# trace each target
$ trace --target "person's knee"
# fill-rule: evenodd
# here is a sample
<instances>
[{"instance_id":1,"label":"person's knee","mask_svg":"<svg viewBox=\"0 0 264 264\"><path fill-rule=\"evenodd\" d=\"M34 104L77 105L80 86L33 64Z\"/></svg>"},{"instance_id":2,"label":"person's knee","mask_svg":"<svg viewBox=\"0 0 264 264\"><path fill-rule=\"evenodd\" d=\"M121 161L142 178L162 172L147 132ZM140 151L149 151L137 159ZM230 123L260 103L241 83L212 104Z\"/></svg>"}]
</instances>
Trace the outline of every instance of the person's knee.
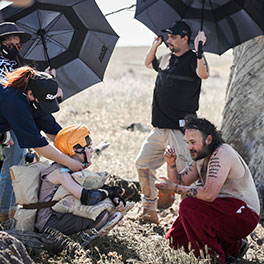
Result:
<instances>
[{"instance_id":1,"label":"person's knee","mask_svg":"<svg viewBox=\"0 0 264 264\"><path fill-rule=\"evenodd\" d=\"M190 197L186 198L184 198L181 202L179 208L179 214L185 213L190 211L191 207L192 209L196 208L200 208L197 205L197 204L199 201L199 199Z\"/></svg>"}]
</instances>

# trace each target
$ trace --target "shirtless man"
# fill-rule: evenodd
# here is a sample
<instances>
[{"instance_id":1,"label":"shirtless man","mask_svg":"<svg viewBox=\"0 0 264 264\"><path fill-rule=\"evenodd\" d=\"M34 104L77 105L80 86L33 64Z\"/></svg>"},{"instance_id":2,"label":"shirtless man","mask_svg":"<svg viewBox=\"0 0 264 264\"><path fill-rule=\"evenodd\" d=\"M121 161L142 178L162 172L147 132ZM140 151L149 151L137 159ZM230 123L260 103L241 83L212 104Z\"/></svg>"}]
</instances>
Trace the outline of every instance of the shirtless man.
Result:
<instances>
[{"instance_id":1,"label":"shirtless man","mask_svg":"<svg viewBox=\"0 0 264 264\"><path fill-rule=\"evenodd\" d=\"M177 171L176 162L176 155L174 149L168 146L164 153L164 157L167 163L168 178L161 177L159 182L156 183L156 187L162 191L174 190L174 192L187 197L181 202L178 217L167 234L171 247L175 249L183 246L186 252L190 251L189 242L196 256L200 256L200 250L204 250L206 245L212 258L217 257L221 263L231 263L234 259L241 258L248 248L247 242L244 238L252 232L258 223L259 219L260 206L257 193L252 176L247 165L238 153L229 145L224 143L220 133L216 130L215 126L205 119L200 119L190 115L185 118L185 138L193 161L180 173ZM194 185L192 184L200 179L201 185Z\"/></svg>"}]
</instances>

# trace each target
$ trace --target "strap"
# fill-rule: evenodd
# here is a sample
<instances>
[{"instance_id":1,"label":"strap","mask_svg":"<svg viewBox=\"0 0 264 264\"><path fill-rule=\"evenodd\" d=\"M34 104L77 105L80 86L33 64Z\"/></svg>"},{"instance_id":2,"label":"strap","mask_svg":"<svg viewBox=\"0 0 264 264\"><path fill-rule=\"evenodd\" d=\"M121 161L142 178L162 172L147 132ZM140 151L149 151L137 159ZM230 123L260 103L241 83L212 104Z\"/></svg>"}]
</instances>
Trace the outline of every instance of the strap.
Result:
<instances>
[{"instance_id":1,"label":"strap","mask_svg":"<svg viewBox=\"0 0 264 264\"><path fill-rule=\"evenodd\" d=\"M26 204L22 205L22 209L35 209L48 208L53 206L59 201L50 201L46 202L42 202L36 203Z\"/></svg>"},{"instance_id":2,"label":"strap","mask_svg":"<svg viewBox=\"0 0 264 264\"><path fill-rule=\"evenodd\" d=\"M178 75L170 73L163 72L159 72L167 76L167 78L175 79L185 81L195 81L195 79L191 77L182 75Z\"/></svg>"}]
</instances>

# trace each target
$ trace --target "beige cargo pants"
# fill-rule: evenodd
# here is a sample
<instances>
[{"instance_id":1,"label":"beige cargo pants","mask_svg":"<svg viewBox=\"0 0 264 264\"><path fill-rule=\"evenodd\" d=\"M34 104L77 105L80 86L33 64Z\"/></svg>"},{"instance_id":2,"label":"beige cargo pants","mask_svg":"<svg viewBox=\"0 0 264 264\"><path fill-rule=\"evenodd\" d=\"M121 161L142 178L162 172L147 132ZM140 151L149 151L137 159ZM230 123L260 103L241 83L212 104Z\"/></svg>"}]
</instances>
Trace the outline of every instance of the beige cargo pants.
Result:
<instances>
[{"instance_id":1,"label":"beige cargo pants","mask_svg":"<svg viewBox=\"0 0 264 264\"><path fill-rule=\"evenodd\" d=\"M153 128L149 135L145 140L137 157L135 163L138 173L139 181L143 195L142 199L143 207L149 210L157 210L157 200L158 192L154 184L156 180L156 170L162 166L165 162L164 157L164 152L167 145L174 146L177 157L176 164L178 171L181 171L191 160L189 152L187 149L187 145L184 139L184 135L180 130L166 129Z\"/></svg>"}]
</instances>

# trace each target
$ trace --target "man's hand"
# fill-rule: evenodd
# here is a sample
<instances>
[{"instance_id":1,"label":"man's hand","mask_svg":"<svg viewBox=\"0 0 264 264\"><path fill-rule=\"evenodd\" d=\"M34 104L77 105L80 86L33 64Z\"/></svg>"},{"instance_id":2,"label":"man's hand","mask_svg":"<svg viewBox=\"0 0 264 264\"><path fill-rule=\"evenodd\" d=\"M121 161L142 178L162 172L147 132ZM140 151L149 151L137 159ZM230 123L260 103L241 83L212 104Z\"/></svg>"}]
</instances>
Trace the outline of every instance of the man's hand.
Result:
<instances>
[{"instance_id":1,"label":"man's hand","mask_svg":"<svg viewBox=\"0 0 264 264\"><path fill-rule=\"evenodd\" d=\"M120 202L119 203L119 204L120 205L116 206L115 210L120 212L124 211L125 207L123 201L119 200L119 197L118 199L117 197L112 200L116 203Z\"/></svg>"},{"instance_id":2,"label":"man's hand","mask_svg":"<svg viewBox=\"0 0 264 264\"><path fill-rule=\"evenodd\" d=\"M174 147L172 147L168 145L165 150L164 153L164 158L168 165L170 166L175 165L177 156L176 156Z\"/></svg>"},{"instance_id":3,"label":"man's hand","mask_svg":"<svg viewBox=\"0 0 264 264\"><path fill-rule=\"evenodd\" d=\"M202 41L202 45L204 46L206 42L207 39L205 35L204 31L199 31L195 39L194 44L196 52L198 52L198 49L199 41Z\"/></svg>"},{"instance_id":4,"label":"man's hand","mask_svg":"<svg viewBox=\"0 0 264 264\"><path fill-rule=\"evenodd\" d=\"M165 177L159 177L159 181L155 182L155 184L156 188L160 190L161 191L165 192L168 191L175 191L175 183L171 180Z\"/></svg>"},{"instance_id":5,"label":"man's hand","mask_svg":"<svg viewBox=\"0 0 264 264\"><path fill-rule=\"evenodd\" d=\"M63 92L61 88L58 88L58 90L56 95L57 99L58 97L63 98Z\"/></svg>"},{"instance_id":6,"label":"man's hand","mask_svg":"<svg viewBox=\"0 0 264 264\"><path fill-rule=\"evenodd\" d=\"M158 47L159 46L162 44L163 38L162 36L156 36L152 44L152 46Z\"/></svg>"},{"instance_id":7,"label":"man's hand","mask_svg":"<svg viewBox=\"0 0 264 264\"><path fill-rule=\"evenodd\" d=\"M152 63L154 59L158 48L162 43L163 39L162 41L162 36L156 36L153 42L151 47L148 52L145 58L144 63L147 68L153 69Z\"/></svg>"},{"instance_id":8,"label":"man's hand","mask_svg":"<svg viewBox=\"0 0 264 264\"><path fill-rule=\"evenodd\" d=\"M55 69L50 67L49 65L44 71L45 72L49 74L54 78L56 78L56 70Z\"/></svg>"}]
</instances>

